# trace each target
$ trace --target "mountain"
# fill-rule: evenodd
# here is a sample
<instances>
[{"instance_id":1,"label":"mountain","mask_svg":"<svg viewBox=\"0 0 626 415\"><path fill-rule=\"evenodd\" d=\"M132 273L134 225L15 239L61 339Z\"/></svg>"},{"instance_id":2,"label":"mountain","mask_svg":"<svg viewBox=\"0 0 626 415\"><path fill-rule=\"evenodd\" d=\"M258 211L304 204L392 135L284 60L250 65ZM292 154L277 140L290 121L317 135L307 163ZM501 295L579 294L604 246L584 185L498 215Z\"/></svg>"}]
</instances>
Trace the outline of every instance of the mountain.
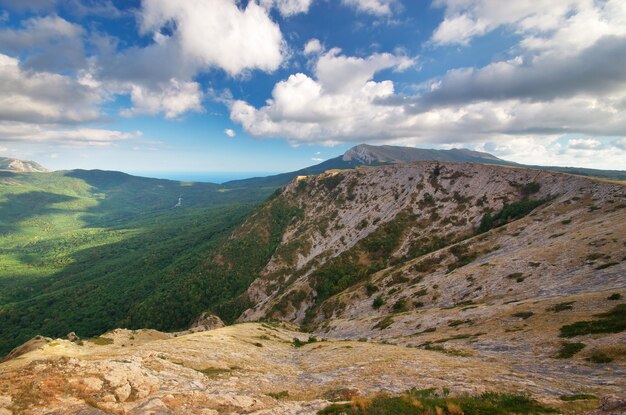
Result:
<instances>
[{"instance_id":1,"label":"mountain","mask_svg":"<svg viewBox=\"0 0 626 415\"><path fill-rule=\"evenodd\" d=\"M11 327L0 338L14 337L25 327L60 332L74 322L78 337L93 336L85 322L97 315L109 329L116 321L127 330L113 330L88 340L36 338L14 350L0 368L0 407L15 413L164 413L259 413L286 414L341 413L389 413L581 413L603 405L600 414L623 410L626 386L626 350L622 341L626 326L626 187L589 178L527 168L473 163L418 161L337 170L293 180L238 222L209 229L197 229L210 215L170 227L165 234L156 234L152 245L122 243L115 251L100 250L98 241L85 256L104 261L146 249L111 279L117 297L95 289L109 280L106 269L118 266L109 262L100 277L68 291L47 289L43 295L2 307L0 328ZM147 329L178 330L206 311L218 315L232 326L195 333L165 333ZM137 288L137 271L156 260L156 266L146 270L148 276L165 267L169 271ZM127 230L137 233L173 216L152 216ZM200 258L196 264L163 262L185 257L197 244L191 258ZM172 243L197 230L196 237L183 247ZM62 311L75 303L81 306L69 320ZM203 235L219 234L204 246ZM164 255L158 253L158 239L162 239ZM71 264L63 280L74 274Z\"/></svg>"},{"instance_id":2,"label":"mountain","mask_svg":"<svg viewBox=\"0 0 626 415\"><path fill-rule=\"evenodd\" d=\"M474 151L466 149L454 149L446 150L424 149L386 145L380 146L361 144L350 149L340 158L346 162L351 162L358 165L374 165L390 163L401 163L406 162L431 160L435 161L464 162L507 165L518 165L518 164L500 159L488 153Z\"/></svg>"},{"instance_id":3,"label":"mountain","mask_svg":"<svg viewBox=\"0 0 626 415\"><path fill-rule=\"evenodd\" d=\"M419 161L464 162L510 166L526 167L545 170L558 171L571 174L603 178L613 180L626 181L626 171L589 169L585 168L530 165L524 165L504 160L487 153L463 149L457 149L443 150L383 145L379 146L360 144L350 149L340 156L325 161L319 164L295 171L276 175L237 180L224 183L224 187L233 188L249 187L272 188L282 187L298 176L316 175L334 169L350 169L361 166L368 166Z\"/></svg>"},{"instance_id":4,"label":"mountain","mask_svg":"<svg viewBox=\"0 0 626 415\"><path fill-rule=\"evenodd\" d=\"M4 170L18 172L45 172L49 170L37 163L33 161L25 161L12 158L0 157L0 170Z\"/></svg>"}]
</instances>

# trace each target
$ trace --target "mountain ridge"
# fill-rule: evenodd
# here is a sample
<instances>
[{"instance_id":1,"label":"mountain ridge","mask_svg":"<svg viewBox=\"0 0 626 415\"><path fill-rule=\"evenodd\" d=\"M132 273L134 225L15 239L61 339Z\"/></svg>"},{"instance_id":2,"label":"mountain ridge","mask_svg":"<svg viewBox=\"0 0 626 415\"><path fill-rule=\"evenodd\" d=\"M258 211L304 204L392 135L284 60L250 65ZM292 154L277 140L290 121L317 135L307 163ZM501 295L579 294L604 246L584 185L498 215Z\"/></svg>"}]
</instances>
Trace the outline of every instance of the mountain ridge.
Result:
<instances>
[{"instance_id":1,"label":"mountain ridge","mask_svg":"<svg viewBox=\"0 0 626 415\"><path fill-rule=\"evenodd\" d=\"M21 160L13 158L4 157L0 157L0 171L3 170L17 172L47 172L50 171L38 163L30 160Z\"/></svg>"},{"instance_id":2,"label":"mountain ridge","mask_svg":"<svg viewBox=\"0 0 626 415\"><path fill-rule=\"evenodd\" d=\"M446 150L384 145L380 146L365 144L359 144L347 150L344 154L324 161L316 165L310 166L296 171L263 177L256 177L226 182L222 185L229 188L260 186L267 186L280 187L286 185L296 177L319 174L329 170L338 169L351 169L356 167L368 165L372 166L384 164L431 160L435 161L464 162L500 165L562 172L577 175L589 176L622 181L626 181L626 171L618 170L604 170L574 167L547 166L535 165L526 165L501 159L489 153L460 148Z\"/></svg>"}]
</instances>

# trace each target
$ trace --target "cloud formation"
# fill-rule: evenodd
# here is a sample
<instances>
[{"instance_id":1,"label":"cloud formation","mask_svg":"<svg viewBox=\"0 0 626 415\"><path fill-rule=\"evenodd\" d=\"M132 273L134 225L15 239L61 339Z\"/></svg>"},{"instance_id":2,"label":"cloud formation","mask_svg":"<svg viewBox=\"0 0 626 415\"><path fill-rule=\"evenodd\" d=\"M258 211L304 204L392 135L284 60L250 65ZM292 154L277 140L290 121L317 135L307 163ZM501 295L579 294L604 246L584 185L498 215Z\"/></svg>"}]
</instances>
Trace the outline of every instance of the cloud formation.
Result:
<instances>
[{"instance_id":1,"label":"cloud formation","mask_svg":"<svg viewBox=\"0 0 626 415\"><path fill-rule=\"evenodd\" d=\"M555 159L573 163L600 156L615 163L626 155L620 147L622 138L614 139L626 131L626 40L626 3L618 0L595 2L588 0L568 0L561 2L546 0L502 3L491 0L436 0L435 5L446 8L446 18L433 33L430 45L467 45L472 39L504 26L518 34L519 42L511 51L514 55L480 67L460 67L415 86L417 93L410 95L399 94L391 80L374 80L374 75L388 68L403 69L398 65L390 64L393 55L387 56L387 63L378 55L362 58L342 56L334 49L318 57L311 76L299 72L276 84L267 105L257 108L243 101L232 101L231 119L242 124L248 133L262 137L284 137L293 144L354 142L389 143L412 145L443 145L452 143L483 148L489 147L502 157L513 151L532 151L538 159L554 165ZM561 136L574 134L589 136L575 139L566 144L557 144ZM318 48L312 43L304 49L311 51ZM609 137L600 141L592 137Z\"/></svg>"},{"instance_id":2,"label":"cloud formation","mask_svg":"<svg viewBox=\"0 0 626 415\"><path fill-rule=\"evenodd\" d=\"M390 16L393 12L394 8L399 7L398 0L342 0L343 3L349 6L356 8L356 10L361 12L379 16Z\"/></svg>"},{"instance_id":3,"label":"cloud formation","mask_svg":"<svg viewBox=\"0 0 626 415\"><path fill-rule=\"evenodd\" d=\"M96 90L80 79L46 72L26 71L21 68L17 59L0 54L0 121L12 121L34 123L81 123L99 120L101 116L98 108L102 98Z\"/></svg>"},{"instance_id":4,"label":"cloud formation","mask_svg":"<svg viewBox=\"0 0 626 415\"><path fill-rule=\"evenodd\" d=\"M167 48L171 42L182 52L178 57L184 59L179 64L192 66L195 72L215 67L222 69L232 76L238 75L244 71L257 69L270 72L276 70L283 60L283 39L279 26L271 20L265 8L252 1L242 10L234 0L182 0L174 2L167 0L143 0L140 15L140 33L153 35L155 42L153 46ZM161 29L173 27L171 35L164 34Z\"/></svg>"},{"instance_id":5,"label":"cloud formation","mask_svg":"<svg viewBox=\"0 0 626 415\"><path fill-rule=\"evenodd\" d=\"M402 111L388 106L377 105L376 101L393 96L395 90L391 81L376 82L372 80L375 74L386 69L405 70L414 64L413 60L407 57L385 53L372 55L367 58L348 57L340 54L340 50L335 48L322 55L318 59L314 69L315 79L299 72L276 84L267 105L258 109L241 100L231 102L231 119L242 124L248 133L258 136L276 136L283 137L294 143L305 143L320 142L331 143L345 140L349 141L358 137L386 137L387 123L401 122Z\"/></svg>"}]
</instances>

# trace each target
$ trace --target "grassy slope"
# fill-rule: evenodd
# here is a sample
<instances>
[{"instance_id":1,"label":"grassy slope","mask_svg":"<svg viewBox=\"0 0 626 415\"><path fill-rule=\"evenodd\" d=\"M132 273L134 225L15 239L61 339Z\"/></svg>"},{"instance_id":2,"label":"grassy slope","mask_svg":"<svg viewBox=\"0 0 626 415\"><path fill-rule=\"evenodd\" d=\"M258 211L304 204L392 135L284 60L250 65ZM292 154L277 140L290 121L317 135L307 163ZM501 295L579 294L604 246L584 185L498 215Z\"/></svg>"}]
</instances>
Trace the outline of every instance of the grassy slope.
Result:
<instances>
[{"instance_id":1,"label":"grassy slope","mask_svg":"<svg viewBox=\"0 0 626 415\"><path fill-rule=\"evenodd\" d=\"M201 307L211 307L240 293L242 285L222 276L230 282L227 290L221 289L207 259L267 194L268 190L229 190L213 184L193 184L135 177L115 172L89 171L17 174L0 171L0 355L36 334L59 336L73 330L82 336L91 336L124 323L136 327L146 326L167 329L182 327L197 315ZM181 208L172 209L181 194L184 200ZM240 275L247 275L247 270L241 270ZM183 307L193 303L195 307Z\"/></svg>"}]
</instances>

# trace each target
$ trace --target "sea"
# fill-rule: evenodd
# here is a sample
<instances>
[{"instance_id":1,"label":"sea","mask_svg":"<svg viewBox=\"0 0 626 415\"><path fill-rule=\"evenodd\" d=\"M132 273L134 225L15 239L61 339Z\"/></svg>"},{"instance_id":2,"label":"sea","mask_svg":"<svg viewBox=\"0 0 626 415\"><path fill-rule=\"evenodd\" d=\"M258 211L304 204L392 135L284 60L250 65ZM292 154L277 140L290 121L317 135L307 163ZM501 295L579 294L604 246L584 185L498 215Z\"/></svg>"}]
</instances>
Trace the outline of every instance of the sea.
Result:
<instances>
[{"instance_id":1,"label":"sea","mask_svg":"<svg viewBox=\"0 0 626 415\"><path fill-rule=\"evenodd\" d=\"M264 177L280 173L278 172L131 172L130 174L137 176L172 180L176 181L193 182L206 182L220 184L230 181L256 177Z\"/></svg>"}]
</instances>

